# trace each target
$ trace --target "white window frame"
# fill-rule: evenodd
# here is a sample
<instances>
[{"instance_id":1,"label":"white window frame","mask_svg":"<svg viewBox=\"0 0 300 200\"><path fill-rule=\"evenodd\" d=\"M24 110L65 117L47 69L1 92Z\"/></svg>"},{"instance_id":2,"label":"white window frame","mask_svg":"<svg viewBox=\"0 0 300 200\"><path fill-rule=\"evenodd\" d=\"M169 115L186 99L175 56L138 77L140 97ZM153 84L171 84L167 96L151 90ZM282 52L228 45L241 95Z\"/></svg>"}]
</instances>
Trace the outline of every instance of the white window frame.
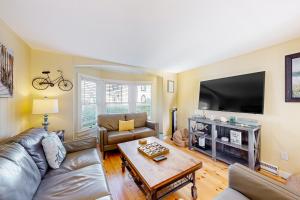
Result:
<instances>
[{"instance_id":1,"label":"white window frame","mask_svg":"<svg viewBox=\"0 0 300 200\"><path fill-rule=\"evenodd\" d=\"M84 128L82 127L82 123L81 119L82 113L81 94L82 96L81 85L81 81L84 80L95 82L96 82L96 97L97 113L99 113L99 106L98 101L97 94L99 94L98 84L98 80L93 77L88 76L84 75L80 75L79 77L78 75L78 81L77 85L78 91L77 101L78 107L77 105L78 121L78 125L77 129L81 132L91 129L91 128ZM92 127L92 128L96 128L94 127L96 126Z\"/></svg>"},{"instance_id":2,"label":"white window frame","mask_svg":"<svg viewBox=\"0 0 300 200\"><path fill-rule=\"evenodd\" d=\"M149 120L151 120L153 116L153 85L148 83L144 83L138 82L140 83L136 83L135 86L136 89L133 91L135 91L134 98L134 112L136 112L136 106L138 102L137 101L137 86L140 85L151 85L151 105L150 103L151 107L151 115L149 116L147 116Z\"/></svg>"},{"instance_id":3,"label":"white window frame","mask_svg":"<svg viewBox=\"0 0 300 200\"><path fill-rule=\"evenodd\" d=\"M107 83L124 84L128 85L128 95L129 113L134 113L136 110L137 89L137 85L151 85L151 116L149 116L149 120L153 118L154 109L153 104L154 101L153 96L153 82L151 81L128 81L124 80L104 79L80 73L77 73L77 114L78 112L77 121L77 132L81 132L86 131L91 129L93 128L82 128L81 123L81 117L82 113L81 108L81 81L82 79L89 80L96 82L96 91L97 115L101 114L105 114L106 110L106 88L105 84Z\"/></svg>"}]
</instances>

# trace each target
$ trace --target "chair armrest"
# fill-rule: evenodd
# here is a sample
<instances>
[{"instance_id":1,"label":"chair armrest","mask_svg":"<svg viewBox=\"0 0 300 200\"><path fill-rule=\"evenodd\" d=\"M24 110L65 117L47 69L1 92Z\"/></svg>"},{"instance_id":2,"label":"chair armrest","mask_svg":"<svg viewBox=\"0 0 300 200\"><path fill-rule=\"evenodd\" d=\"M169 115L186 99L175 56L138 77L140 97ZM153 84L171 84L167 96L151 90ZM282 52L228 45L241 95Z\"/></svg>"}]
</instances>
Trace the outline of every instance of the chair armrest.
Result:
<instances>
[{"instance_id":1,"label":"chair armrest","mask_svg":"<svg viewBox=\"0 0 300 200\"><path fill-rule=\"evenodd\" d=\"M291 191L284 185L269 178L254 171L253 171L246 167L239 164L235 164L230 166L229 171L229 187L241 193L250 199L261 200L270 200L277 199L286 200L299 199L300 197L299 195Z\"/></svg>"},{"instance_id":2,"label":"chair armrest","mask_svg":"<svg viewBox=\"0 0 300 200\"><path fill-rule=\"evenodd\" d=\"M107 141L107 129L103 127L98 127L99 134L99 138L100 142L99 140L100 148L101 152L105 151L104 150L104 145L106 145Z\"/></svg>"},{"instance_id":3,"label":"chair armrest","mask_svg":"<svg viewBox=\"0 0 300 200\"><path fill-rule=\"evenodd\" d=\"M76 140L64 142L63 144L68 154L69 153L70 153L83 150L92 148L96 148L97 146L97 138L95 137L89 137L91 138L87 138Z\"/></svg>"},{"instance_id":4,"label":"chair armrest","mask_svg":"<svg viewBox=\"0 0 300 200\"><path fill-rule=\"evenodd\" d=\"M149 121L147 121L146 124L147 127L152 129L155 130L157 137L159 137L159 124L155 122Z\"/></svg>"}]
</instances>

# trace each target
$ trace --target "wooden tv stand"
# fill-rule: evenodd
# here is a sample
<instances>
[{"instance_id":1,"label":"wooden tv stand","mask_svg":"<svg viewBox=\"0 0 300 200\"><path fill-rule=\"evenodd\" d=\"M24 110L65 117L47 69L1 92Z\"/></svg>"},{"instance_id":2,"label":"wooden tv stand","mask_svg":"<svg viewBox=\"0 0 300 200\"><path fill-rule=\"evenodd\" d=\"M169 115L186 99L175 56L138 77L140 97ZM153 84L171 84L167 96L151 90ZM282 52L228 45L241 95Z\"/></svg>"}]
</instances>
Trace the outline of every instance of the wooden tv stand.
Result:
<instances>
[{"instance_id":1,"label":"wooden tv stand","mask_svg":"<svg viewBox=\"0 0 300 200\"><path fill-rule=\"evenodd\" d=\"M219 121L207 119L207 118L194 117L188 119L189 135L189 148L200 152L212 157L212 159L222 161L228 164L239 163L249 167L250 169L254 170L259 168L260 156L260 139L261 127L260 125L254 126L226 122L226 123ZM230 142L230 130L238 131L242 133L242 145L234 144ZM206 130L198 130L197 128L190 126L194 123L206 126ZM205 147L200 147L198 141L200 136L205 138ZM220 137L225 137L229 138L229 142L222 141Z\"/></svg>"}]
</instances>

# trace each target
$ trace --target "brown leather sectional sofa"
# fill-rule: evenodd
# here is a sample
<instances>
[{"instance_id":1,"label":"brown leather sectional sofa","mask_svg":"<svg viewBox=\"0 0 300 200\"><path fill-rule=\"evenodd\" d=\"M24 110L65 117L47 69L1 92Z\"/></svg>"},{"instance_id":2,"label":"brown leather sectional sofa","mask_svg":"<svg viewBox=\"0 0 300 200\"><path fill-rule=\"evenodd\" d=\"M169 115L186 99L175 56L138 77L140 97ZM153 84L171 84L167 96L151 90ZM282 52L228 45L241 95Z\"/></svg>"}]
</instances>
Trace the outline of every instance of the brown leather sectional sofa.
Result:
<instances>
[{"instance_id":1,"label":"brown leather sectional sofa","mask_svg":"<svg viewBox=\"0 0 300 200\"><path fill-rule=\"evenodd\" d=\"M158 123L147 121L147 113L132 113L128 114L107 114L99 115L98 118L99 135L100 141L100 148L105 158L105 152L109 150L117 149L117 144L120 143L129 141L142 138L153 136L158 137L159 131ZM134 119L134 125L135 129L131 131L119 131L119 120L131 120Z\"/></svg>"},{"instance_id":2,"label":"brown leather sectional sofa","mask_svg":"<svg viewBox=\"0 0 300 200\"><path fill-rule=\"evenodd\" d=\"M42 129L30 129L5 142L0 145L0 199L23 200L28 200L32 199L39 200L60 200L64 199L81 200L108 200L112 199L108 186L105 174L102 166L101 155L96 147L97 143L97 138L90 138L74 141L64 143L67 153L66 157L59 169L50 169L44 154L41 141L47 133Z\"/></svg>"},{"instance_id":3,"label":"brown leather sectional sofa","mask_svg":"<svg viewBox=\"0 0 300 200\"><path fill-rule=\"evenodd\" d=\"M217 196L214 200L274 200L300 200L300 194L297 194L296 191L293 191L285 185L273 180L254 171L246 167L239 164L235 164L230 166L229 171L229 187Z\"/></svg>"}]
</instances>

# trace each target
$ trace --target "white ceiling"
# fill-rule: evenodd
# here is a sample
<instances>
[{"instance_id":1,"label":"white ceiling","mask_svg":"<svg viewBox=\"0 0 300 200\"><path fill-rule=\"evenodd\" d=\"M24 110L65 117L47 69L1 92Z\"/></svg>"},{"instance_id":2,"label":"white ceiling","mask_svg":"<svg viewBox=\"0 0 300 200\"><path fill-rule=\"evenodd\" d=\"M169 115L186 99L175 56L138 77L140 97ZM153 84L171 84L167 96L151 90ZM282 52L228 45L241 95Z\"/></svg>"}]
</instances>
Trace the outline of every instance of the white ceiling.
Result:
<instances>
[{"instance_id":1,"label":"white ceiling","mask_svg":"<svg viewBox=\"0 0 300 200\"><path fill-rule=\"evenodd\" d=\"M294 0L0 0L0 18L5 22L33 48L56 51L135 66L172 72L179 72L265 47L300 36L300 0Z\"/></svg>"}]
</instances>

